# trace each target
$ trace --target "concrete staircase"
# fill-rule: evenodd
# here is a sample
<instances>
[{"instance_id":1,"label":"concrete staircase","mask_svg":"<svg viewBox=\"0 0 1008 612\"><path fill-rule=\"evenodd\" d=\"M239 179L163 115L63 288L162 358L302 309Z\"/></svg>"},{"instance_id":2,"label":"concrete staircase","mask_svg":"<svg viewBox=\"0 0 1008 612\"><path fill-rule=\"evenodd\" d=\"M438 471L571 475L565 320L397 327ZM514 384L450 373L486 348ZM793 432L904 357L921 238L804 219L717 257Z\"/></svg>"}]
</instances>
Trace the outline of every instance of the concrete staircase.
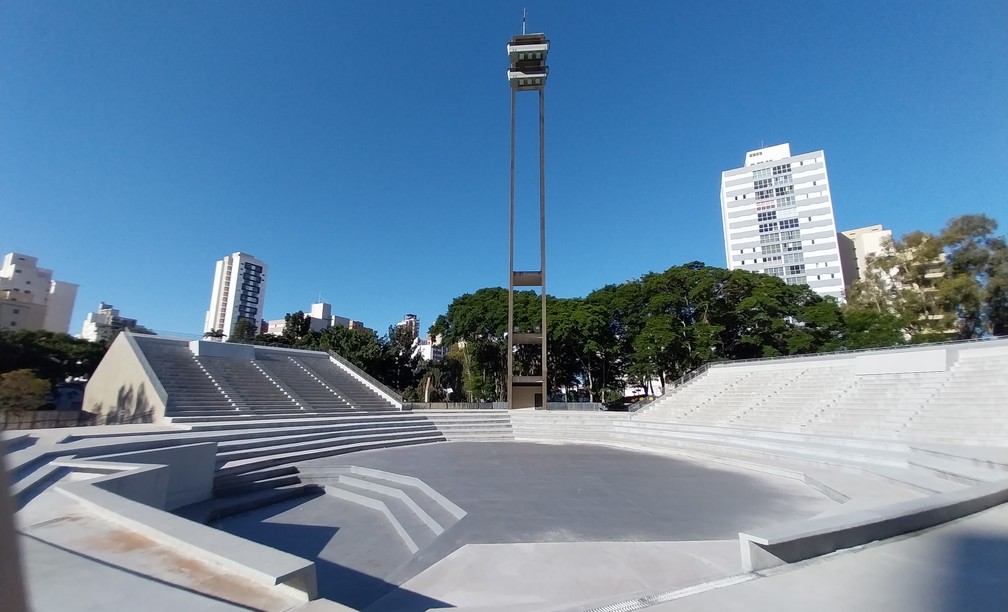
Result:
<instances>
[{"instance_id":1,"label":"concrete staircase","mask_svg":"<svg viewBox=\"0 0 1008 612\"><path fill-rule=\"evenodd\" d=\"M397 410L398 408L387 399L362 383L356 378L336 364L325 354L312 355L307 353L289 356L291 360L346 399L356 409L369 411L384 410Z\"/></svg>"},{"instance_id":2,"label":"concrete staircase","mask_svg":"<svg viewBox=\"0 0 1008 612\"><path fill-rule=\"evenodd\" d=\"M252 411L276 414L285 412L297 414L305 411L305 407L282 383L265 372L256 362L230 358L201 356L196 358L211 376L235 391L238 395L237 402L240 408Z\"/></svg>"},{"instance_id":3,"label":"concrete staircase","mask_svg":"<svg viewBox=\"0 0 1008 612\"><path fill-rule=\"evenodd\" d=\"M300 466L302 480L323 487L326 494L356 504L379 511L398 535L411 553L416 553L426 547L465 515L465 511L417 478L374 469L352 466L335 470L325 468L315 469L309 464Z\"/></svg>"},{"instance_id":4,"label":"concrete staircase","mask_svg":"<svg viewBox=\"0 0 1008 612\"><path fill-rule=\"evenodd\" d=\"M167 415L229 413L240 410L233 393L227 393L214 378L196 359L186 344L177 343L144 336L136 336L136 341L145 355L152 369L168 395L168 405L166 411Z\"/></svg>"}]
</instances>

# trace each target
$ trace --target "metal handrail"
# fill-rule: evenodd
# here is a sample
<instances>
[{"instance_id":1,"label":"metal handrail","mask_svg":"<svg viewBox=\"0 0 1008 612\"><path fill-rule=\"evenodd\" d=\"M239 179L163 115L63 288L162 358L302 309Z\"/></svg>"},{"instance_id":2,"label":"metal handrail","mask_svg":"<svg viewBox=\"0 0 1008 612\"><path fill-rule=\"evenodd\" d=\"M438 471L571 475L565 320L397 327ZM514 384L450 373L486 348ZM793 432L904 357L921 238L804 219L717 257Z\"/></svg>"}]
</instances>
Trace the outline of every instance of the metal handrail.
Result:
<instances>
[{"instance_id":1,"label":"metal handrail","mask_svg":"<svg viewBox=\"0 0 1008 612\"><path fill-rule=\"evenodd\" d=\"M342 365L373 385L402 405L403 401L401 395L385 385L348 360L331 350L326 350L327 354Z\"/></svg>"}]
</instances>

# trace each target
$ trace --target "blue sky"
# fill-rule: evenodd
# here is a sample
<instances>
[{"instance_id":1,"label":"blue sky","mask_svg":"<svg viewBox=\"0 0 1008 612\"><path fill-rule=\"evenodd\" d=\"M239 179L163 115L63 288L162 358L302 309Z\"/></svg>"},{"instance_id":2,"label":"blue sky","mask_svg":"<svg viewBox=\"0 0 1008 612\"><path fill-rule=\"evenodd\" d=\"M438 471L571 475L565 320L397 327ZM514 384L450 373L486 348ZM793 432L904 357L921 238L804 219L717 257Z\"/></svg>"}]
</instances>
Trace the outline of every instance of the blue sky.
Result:
<instances>
[{"instance_id":1,"label":"blue sky","mask_svg":"<svg viewBox=\"0 0 1008 612\"><path fill-rule=\"evenodd\" d=\"M34 254L62 280L81 284L70 333L102 299L158 331L200 333L216 260L237 250L251 253L270 265L265 314L270 319L307 307L321 295L341 315L359 319L381 332L408 312L417 313L425 330L456 295L507 283L508 99L506 41L520 31L522 7L529 9L529 31L544 31L552 41L546 103L548 292L565 298L693 260L724 266L718 194L721 170L740 166L746 150L790 141L793 154L822 149L826 154L838 230L881 223L898 235L914 229L936 231L952 216L975 211L991 215L1008 231L1008 2L437 2L68 2L0 0L0 250ZM535 97L519 96L519 206L535 215ZM536 253L528 248L517 259L535 268Z\"/></svg>"}]
</instances>

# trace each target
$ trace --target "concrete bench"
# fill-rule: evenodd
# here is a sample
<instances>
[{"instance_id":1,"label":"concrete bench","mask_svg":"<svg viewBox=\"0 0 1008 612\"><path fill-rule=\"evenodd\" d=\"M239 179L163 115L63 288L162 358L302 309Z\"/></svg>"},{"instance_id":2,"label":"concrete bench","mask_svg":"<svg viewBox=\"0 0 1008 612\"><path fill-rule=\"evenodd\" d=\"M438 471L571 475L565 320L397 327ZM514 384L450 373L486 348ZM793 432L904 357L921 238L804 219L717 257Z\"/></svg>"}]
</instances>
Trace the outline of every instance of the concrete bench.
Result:
<instances>
[{"instance_id":1,"label":"concrete bench","mask_svg":"<svg viewBox=\"0 0 1008 612\"><path fill-rule=\"evenodd\" d=\"M1008 479L963 489L844 515L827 516L800 522L768 527L748 533L739 533L743 570L757 571L800 561L935 526L1008 502Z\"/></svg>"},{"instance_id":2,"label":"concrete bench","mask_svg":"<svg viewBox=\"0 0 1008 612\"><path fill-rule=\"evenodd\" d=\"M81 503L96 513L173 550L213 563L247 579L278 590L288 596L304 601L317 599L315 566L313 562L185 519L110 491L106 488L122 493L132 488L147 490L152 479L165 479L167 466L108 464L111 474L90 480L58 484L57 490ZM97 461L83 468L95 471L102 468ZM138 479L136 488L130 485L130 479Z\"/></svg>"}]
</instances>

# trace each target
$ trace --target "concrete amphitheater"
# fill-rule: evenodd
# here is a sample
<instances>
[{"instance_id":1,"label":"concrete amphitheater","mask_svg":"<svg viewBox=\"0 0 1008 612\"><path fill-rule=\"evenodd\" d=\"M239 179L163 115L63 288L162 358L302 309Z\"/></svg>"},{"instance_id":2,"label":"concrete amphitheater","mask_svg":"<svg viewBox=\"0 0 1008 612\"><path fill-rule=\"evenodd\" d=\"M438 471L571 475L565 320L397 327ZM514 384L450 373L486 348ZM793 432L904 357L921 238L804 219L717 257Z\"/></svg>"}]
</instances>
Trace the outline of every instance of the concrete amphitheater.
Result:
<instances>
[{"instance_id":1,"label":"concrete amphitheater","mask_svg":"<svg viewBox=\"0 0 1008 612\"><path fill-rule=\"evenodd\" d=\"M430 610L752 610L1008 610L1008 340L998 340L714 365L636 413L479 410L457 411L410 410L400 398L333 354L123 334L116 340L88 386L86 406L134 424L4 433L9 481L16 501L15 524L29 603L34 610Z\"/></svg>"}]
</instances>

